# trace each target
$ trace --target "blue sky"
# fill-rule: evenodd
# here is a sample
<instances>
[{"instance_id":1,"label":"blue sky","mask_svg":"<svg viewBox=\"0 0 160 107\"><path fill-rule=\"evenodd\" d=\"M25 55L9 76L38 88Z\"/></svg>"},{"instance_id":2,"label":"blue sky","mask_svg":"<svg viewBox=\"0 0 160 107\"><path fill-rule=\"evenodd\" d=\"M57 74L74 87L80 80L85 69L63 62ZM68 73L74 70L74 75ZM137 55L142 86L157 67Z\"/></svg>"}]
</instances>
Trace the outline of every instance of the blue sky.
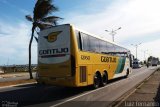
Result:
<instances>
[{"instance_id":1,"label":"blue sky","mask_svg":"<svg viewBox=\"0 0 160 107\"><path fill-rule=\"evenodd\" d=\"M138 58L144 61L144 56L143 51L148 50L146 56L152 55L156 57L160 57L160 50L158 46L160 46L160 16L159 12L160 8L159 6L160 2L159 0L85 0L87 1L79 0L54 0L54 4L59 8L59 11L53 14L64 18L64 20L59 21L59 24L68 23L72 23L77 27L84 30L89 32L100 36L109 40L113 39L106 31L105 33L105 29L109 30L116 29L119 27L123 27L120 29L115 36L115 42L130 49L135 56L135 47L131 46L131 44L137 44L142 43L138 48ZM28 64L28 45L30 37L31 31L31 23L25 20L25 15L30 14L32 15L33 8L36 0L0 0L0 14L1 12L0 23L0 65L13 64ZM34 40L32 50L32 62L37 64L37 44Z\"/></svg>"}]
</instances>

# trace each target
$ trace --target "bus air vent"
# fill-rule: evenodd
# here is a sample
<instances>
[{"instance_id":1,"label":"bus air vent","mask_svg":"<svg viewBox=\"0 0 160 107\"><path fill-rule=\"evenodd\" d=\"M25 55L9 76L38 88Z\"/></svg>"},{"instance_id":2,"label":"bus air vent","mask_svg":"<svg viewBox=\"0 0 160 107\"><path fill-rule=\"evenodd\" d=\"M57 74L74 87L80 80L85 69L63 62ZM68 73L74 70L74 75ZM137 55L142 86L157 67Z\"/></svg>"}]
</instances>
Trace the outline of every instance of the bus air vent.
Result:
<instances>
[{"instance_id":1,"label":"bus air vent","mask_svg":"<svg viewBox=\"0 0 160 107\"><path fill-rule=\"evenodd\" d=\"M80 66L80 82L86 82L86 66Z\"/></svg>"}]
</instances>

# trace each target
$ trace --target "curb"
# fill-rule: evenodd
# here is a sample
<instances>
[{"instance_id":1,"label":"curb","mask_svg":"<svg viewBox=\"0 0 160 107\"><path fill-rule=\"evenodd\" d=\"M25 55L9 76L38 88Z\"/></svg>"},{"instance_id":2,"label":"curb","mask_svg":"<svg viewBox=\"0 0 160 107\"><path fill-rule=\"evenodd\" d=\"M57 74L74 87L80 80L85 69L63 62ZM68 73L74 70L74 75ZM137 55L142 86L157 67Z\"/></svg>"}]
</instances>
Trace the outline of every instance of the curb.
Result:
<instances>
[{"instance_id":1,"label":"curb","mask_svg":"<svg viewBox=\"0 0 160 107\"><path fill-rule=\"evenodd\" d=\"M20 84L12 85L1 87L0 88L1 89L13 87L25 85L29 85L37 83L38 82L30 82L32 83L28 83Z\"/></svg>"},{"instance_id":2,"label":"curb","mask_svg":"<svg viewBox=\"0 0 160 107\"><path fill-rule=\"evenodd\" d=\"M141 82L134 87L130 90L127 92L125 92L129 94L125 94L118 98L117 100L121 100L117 103L114 102L110 105L112 106L113 105L115 107L119 107L122 103L124 101L131 95L140 87L144 84L144 82L150 79L155 72L157 72L158 69L160 69L160 68L158 68L151 74L151 75L146 78Z\"/></svg>"},{"instance_id":3,"label":"curb","mask_svg":"<svg viewBox=\"0 0 160 107\"><path fill-rule=\"evenodd\" d=\"M29 76L24 74L20 75L12 74L14 75L1 75L0 78L9 78L20 77Z\"/></svg>"}]
</instances>

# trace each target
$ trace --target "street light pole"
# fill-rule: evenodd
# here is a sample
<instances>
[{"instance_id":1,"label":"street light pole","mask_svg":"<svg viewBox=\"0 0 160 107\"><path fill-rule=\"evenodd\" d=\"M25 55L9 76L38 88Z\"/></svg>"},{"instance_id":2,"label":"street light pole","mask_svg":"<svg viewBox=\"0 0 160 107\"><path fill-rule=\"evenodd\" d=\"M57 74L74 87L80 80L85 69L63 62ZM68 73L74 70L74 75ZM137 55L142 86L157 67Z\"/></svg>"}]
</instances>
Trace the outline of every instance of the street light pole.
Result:
<instances>
[{"instance_id":1,"label":"street light pole","mask_svg":"<svg viewBox=\"0 0 160 107\"><path fill-rule=\"evenodd\" d=\"M137 51L138 45L136 45L136 60L137 58Z\"/></svg>"},{"instance_id":2,"label":"street light pole","mask_svg":"<svg viewBox=\"0 0 160 107\"><path fill-rule=\"evenodd\" d=\"M138 47L141 43L137 44L130 44L136 47L136 60L137 58L137 49Z\"/></svg>"},{"instance_id":3,"label":"street light pole","mask_svg":"<svg viewBox=\"0 0 160 107\"><path fill-rule=\"evenodd\" d=\"M143 51L144 53L144 60L146 60L146 52L149 50L145 50Z\"/></svg>"},{"instance_id":4,"label":"street light pole","mask_svg":"<svg viewBox=\"0 0 160 107\"><path fill-rule=\"evenodd\" d=\"M117 28L119 29L113 30L112 28L112 31L106 30L104 31L108 32L110 32L108 33L112 36L112 40L114 43L114 36L117 34L116 31L121 29L121 27Z\"/></svg>"}]
</instances>

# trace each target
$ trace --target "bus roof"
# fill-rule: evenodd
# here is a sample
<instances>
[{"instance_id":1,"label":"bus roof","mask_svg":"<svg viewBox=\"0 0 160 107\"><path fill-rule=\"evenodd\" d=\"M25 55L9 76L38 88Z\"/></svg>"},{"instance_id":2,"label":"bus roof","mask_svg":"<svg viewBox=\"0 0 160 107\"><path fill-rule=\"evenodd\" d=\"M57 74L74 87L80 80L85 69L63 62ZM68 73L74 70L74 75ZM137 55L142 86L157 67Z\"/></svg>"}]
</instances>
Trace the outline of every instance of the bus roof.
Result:
<instances>
[{"instance_id":1,"label":"bus roof","mask_svg":"<svg viewBox=\"0 0 160 107\"><path fill-rule=\"evenodd\" d=\"M119 45L119 44L113 42L105 38L98 36L94 34L92 34L88 32L83 30L76 27L72 24L60 24L62 25L53 26L43 30L46 30L54 27L61 26L66 26L67 25L73 27L73 29L77 30L84 33L96 38L110 43L125 49L129 51L127 52L130 52L130 50L126 48L124 48L124 47Z\"/></svg>"},{"instance_id":2,"label":"bus roof","mask_svg":"<svg viewBox=\"0 0 160 107\"><path fill-rule=\"evenodd\" d=\"M129 53L130 51L130 50L126 48L124 48L124 47L119 45L119 44L113 42L105 38L98 36L94 34L92 34L88 32L78 28L71 24L66 24L72 26L74 29L89 35L98 39L109 42L110 43L118 46L127 50L128 50Z\"/></svg>"}]
</instances>

